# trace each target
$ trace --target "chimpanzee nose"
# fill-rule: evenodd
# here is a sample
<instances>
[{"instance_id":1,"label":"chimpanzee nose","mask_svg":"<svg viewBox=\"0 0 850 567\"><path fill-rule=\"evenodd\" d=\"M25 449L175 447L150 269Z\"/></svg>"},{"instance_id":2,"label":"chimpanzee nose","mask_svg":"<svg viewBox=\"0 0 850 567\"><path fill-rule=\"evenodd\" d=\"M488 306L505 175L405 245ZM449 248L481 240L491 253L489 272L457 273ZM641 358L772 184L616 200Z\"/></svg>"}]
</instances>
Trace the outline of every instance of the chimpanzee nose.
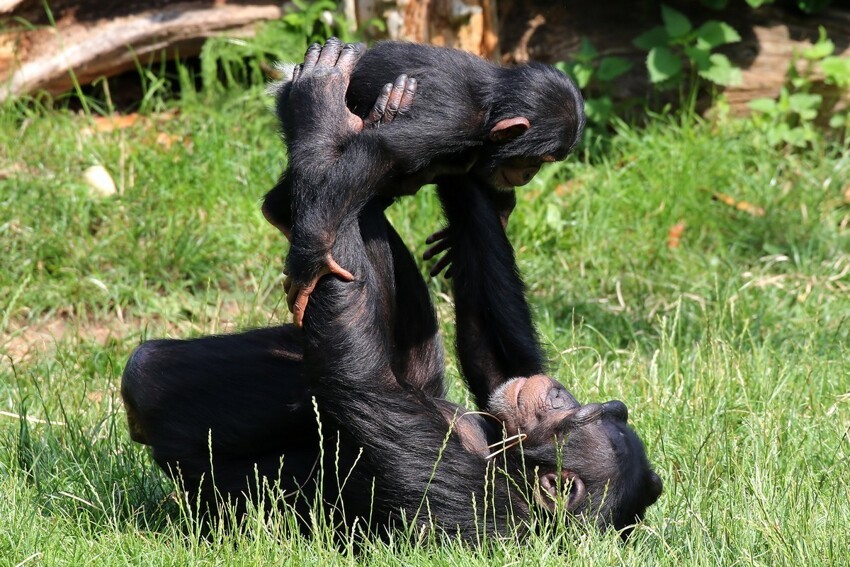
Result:
<instances>
[{"instance_id":1,"label":"chimpanzee nose","mask_svg":"<svg viewBox=\"0 0 850 567\"><path fill-rule=\"evenodd\" d=\"M625 423L628 419L628 410L625 404L618 400L612 400L603 404L603 415L608 415Z\"/></svg>"}]
</instances>

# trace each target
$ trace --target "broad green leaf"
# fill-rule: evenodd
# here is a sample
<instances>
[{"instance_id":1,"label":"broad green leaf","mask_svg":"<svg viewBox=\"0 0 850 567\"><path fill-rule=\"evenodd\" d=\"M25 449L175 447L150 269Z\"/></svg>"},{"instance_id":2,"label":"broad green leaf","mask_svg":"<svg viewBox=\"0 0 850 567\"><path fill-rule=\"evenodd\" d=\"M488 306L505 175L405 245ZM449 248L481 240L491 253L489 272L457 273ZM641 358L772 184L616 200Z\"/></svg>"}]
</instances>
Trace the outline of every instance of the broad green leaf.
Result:
<instances>
[{"instance_id":1,"label":"broad green leaf","mask_svg":"<svg viewBox=\"0 0 850 567\"><path fill-rule=\"evenodd\" d=\"M742 83L742 78L740 69L732 65L727 56L720 54L713 54L709 56L710 62L708 69L699 71L700 76L716 84L724 86L738 85Z\"/></svg>"},{"instance_id":2,"label":"broad green leaf","mask_svg":"<svg viewBox=\"0 0 850 567\"><path fill-rule=\"evenodd\" d=\"M591 61L597 57L598 53L596 49L590 41L586 37L582 37L580 45L580 48L576 57L580 61Z\"/></svg>"},{"instance_id":3,"label":"broad green leaf","mask_svg":"<svg viewBox=\"0 0 850 567\"><path fill-rule=\"evenodd\" d=\"M651 49L647 57L647 68L649 72L651 82L658 83L674 77L680 73L682 66L680 58L667 47L657 47Z\"/></svg>"},{"instance_id":4,"label":"broad green leaf","mask_svg":"<svg viewBox=\"0 0 850 567\"><path fill-rule=\"evenodd\" d=\"M690 32L692 28L690 21L684 14L666 5L662 4L661 8L662 12L662 19L664 23L664 28L671 38L678 38L683 36Z\"/></svg>"},{"instance_id":5,"label":"broad green leaf","mask_svg":"<svg viewBox=\"0 0 850 567\"><path fill-rule=\"evenodd\" d=\"M620 57L603 57L600 61L597 73L599 80L604 81L610 81L623 74L633 67L633 63L630 61Z\"/></svg>"},{"instance_id":6,"label":"broad green leaf","mask_svg":"<svg viewBox=\"0 0 850 567\"><path fill-rule=\"evenodd\" d=\"M576 63L572 69L572 73L575 78L578 87L582 89L588 86L592 77L594 70L593 66L585 63Z\"/></svg>"},{"instance_id":7,"label":"broad green leaf","mask_svg":"<svg viewBox=\"0 0 850 567\"><path fill-rule=\"evenodd\" d=\"M632 42L636 47L647 50L654 48L668 45L670 37L662 26L656 26L641 34L636 38Z\"/></svg>"},{"instance_id":8,"label":"broad green leaf","mask_svg":"<svg viewBox=\"0 0 850 567\"><path fill-rule=\"evenodd\" d=\"M698 70L708 70L711 66L710 56L711 54L708 49L699 47L686 47L684 51L686 55L693 63Z\"/></svg>"},{"instance_id":9,"label":"broad green leaf","mask_svg":"<svg viewBox=\"0 0 850 567\"><path fill-rule=\"evenodd\" d=\"M771 114L777 109L777 104L775 100L767 98L757 98L749 101L748 105L750 109L758 113Z\"/></svg>"},{"instance_id":10,"label":"broad green leaf","mask_svg":"<svg viewBox=\"0 0 850 567\"><path fill-rule=\"evenodd\" d=\"M788 98L788 104L790 110L799 114L802 116L805 114L807 115L811 112L815 111L820 107L822 100L822 96L818 94L800 93L793 93Z\"/></svg>"},{"instance_id":11,"label":"broad green leaf","mask_svg":"<svg viewBox=\"0 0 850 567\"><path fill-rule=\"evenodd\" d=\"M723 22L712 20L701 25L696 32L697 36L697 46L709 49L723 45L741 41L741 36L733 27Z\"/></svg>"},{"instance_id":12,"label":"broad green leaf","mask_svg":"<svg viewBox=\"0 0 850 567\"><path fill-rule=\"evenodd\" d=\"M850 86L850 57L840 57L830 56L822 60L820 64L825 77L825 81L829 84L836 85L843 88Z\"/></svg>"},{"instance_id":13,"label":"broad green leaf","mask_svg":"<svg viewBox=\"0 0 850 567\"><path fill-rule=\"evenodd\" d=\"M850 122L848 122L848 115L844 114L835 114L830 118L829 123L829 127L836 129L847 127Z\"/></svg>"},{"instance_id":14,"label":"broad green leaf","mask_svg":"<svg viewBox=\"0 0 850 567\"><path fill-rule=\"evenodd\" d=\"M754 8L757 8L761 6L766 4L773 3L774 0L746 0L747 4Z\"/></svg>"},{"instance_id":15,"label":"broad green leaf","mask_svg":"<svg viewBox=\"0 0 850 567\"><path fill-rule=\"evenodd\" d=\"M824 26L819 26L819 40L811 46L803 50L802 54L805 59L812 60L818 60L833 54L835 47L834 43L828 38Z\"/></svg>"}]
</instances>

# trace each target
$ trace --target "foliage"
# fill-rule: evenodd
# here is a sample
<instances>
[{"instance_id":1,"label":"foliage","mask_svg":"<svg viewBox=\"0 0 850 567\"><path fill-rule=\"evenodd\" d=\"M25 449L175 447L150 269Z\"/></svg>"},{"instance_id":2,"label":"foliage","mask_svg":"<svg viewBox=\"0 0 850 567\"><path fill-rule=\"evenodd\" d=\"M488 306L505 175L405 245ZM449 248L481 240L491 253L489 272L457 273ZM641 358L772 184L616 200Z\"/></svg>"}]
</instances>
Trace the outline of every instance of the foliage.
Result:
<instances>
[{"instance_id":1,"label":"foliage","mask_svg":"<svg viewBox=\"0 0 850 567\"><path fill-rule=\"evenodd\" d=\"M663 25L657 26L638 36L633 43L638 47L648 51L646 62L651 82L664 86L668 86L682 80L685 66L682 62L687 61L690 68L697 76L714 84L725 86L740 84L741 80L740 70L734 67L726 55L712 51L718 47L740 41L740 36L736 30L724 22L710 20L695 28L684 14L662 3L661 10Z\"/></svg>"},{"instance_id":2,"label":"foliage","mask_svg":"<svg viewBox=\"0 0 850 567\"><path fill-rule=\"evenodd\" d=\"M570 61L557 63L556 67L572 78L585 95L585 109L589 122L598 126L606 126L615 113L614 103L610 94L611 86L616 79L631 69L633 63L621 57L600 55L597 50L587 38L582 38L579 50Z\"/></svg>"},{"instance_id":3,"label":"foliage","mask_svg":"<svg viewBox=\"0 0 850 567\"><path fill-rule=\"evenodd\" d=\"M833 56L835 45L826 35L825 29L820 27L818 41L793 59L788 71L788 79L777 100L763 98L750 101L749 106L755 113L754 119L764 132L768 143L772 145L789 145L795 147L804 147L817 139L817 118L829 115L828 122L830 127L842 133L850 126L850 114L849 110L836 111L831 107L839 97L834 97L829 101L820 93L813 92L818 82L831 86L840 93L850 92L850 58Z\"/></svg>"},{"instance_id":4,"label":"foliage","mask_svg":"<svg viewBox=\"0 0 850 567\"><path fill-rule=\"evenodd\" d=\"M303 0L293 0L289 5L288 12L280 19L261 26L256 36L250 40L224 37L211 38L204 44L201 54L203 82L206 92L215 92L229 86L249 84L262 84L271 62L300 60L310 43L323 42L329 37L335 36L346 42L362 40L361 30L352 31L352 26L339 11L337 3L331 0L320 0L314 3ZM383 27L383 23L379 21L369 21L362 28Z\"/></svg>"}]
</instances>

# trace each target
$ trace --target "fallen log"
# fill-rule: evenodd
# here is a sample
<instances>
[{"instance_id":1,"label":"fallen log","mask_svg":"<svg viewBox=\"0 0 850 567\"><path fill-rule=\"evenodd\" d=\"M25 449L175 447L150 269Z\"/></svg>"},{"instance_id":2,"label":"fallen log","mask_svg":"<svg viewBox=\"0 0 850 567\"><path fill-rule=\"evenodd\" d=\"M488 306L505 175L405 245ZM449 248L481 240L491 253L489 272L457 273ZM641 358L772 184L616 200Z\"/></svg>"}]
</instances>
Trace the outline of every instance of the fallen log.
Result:
<instances>
[{"instance_id":1,"label":"fallen log","mask_svg":"<svg viewBox=\"0 0 850 567\"><path fill-rule=\"evenodd\" d=\"M190 57L198 54L207 37L224 33L233 36L250 34L255 24L262 21L282 17L280 2L256 0L251 2L207 1L99 2L95 0L80 2L52 2L50 14L44 10L42 2L29 0L0 0L0 67L0 102L9 97L40 90L58 94L73 87L71 71L80 84L86 84L100 77L118 74L139 64L145 65L162 57Z\"/></svg>"}]
</instances>

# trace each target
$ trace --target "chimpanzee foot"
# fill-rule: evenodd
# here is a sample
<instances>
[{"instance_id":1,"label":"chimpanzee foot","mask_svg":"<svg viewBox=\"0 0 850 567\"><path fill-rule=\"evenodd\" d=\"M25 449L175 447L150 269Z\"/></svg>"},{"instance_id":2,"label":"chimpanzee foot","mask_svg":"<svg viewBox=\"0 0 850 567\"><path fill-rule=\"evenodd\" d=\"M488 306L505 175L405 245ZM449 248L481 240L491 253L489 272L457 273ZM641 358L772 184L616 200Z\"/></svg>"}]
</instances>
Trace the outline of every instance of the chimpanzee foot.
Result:
<instances>
[{"instance_id":1,"label":"chimpanzee foot","mask_svg":"<svg viewBox=\"0 0 850 567\"><path fill-rule=\"evenodd\" d=\"M405 74L396 77L395 83L388 83L384 86L369 115L363 121L363 128L371 128L390 123L394 120L396 116L405 114L409 112L417 89L417 80Z\"/></svg>"},{"instance_id":2,"label":"chimpanzee foot","mask_svg":"<svg viewBox=\"0 0 850 567\"><path fill-rule=\"evenodd\" d=\"M309 298L319 281L326 275L334 275L347 282L351 282L355 279L353 275L338 264L329 253L325 258L325 264L319 271L313 279L302 285L294 282L291 277L287 277L284 283L284 288L287 294L287 300L288 306L293 315L293 321L298 327L302 327L305 313Z\"/></svg>"}]
</instances>

